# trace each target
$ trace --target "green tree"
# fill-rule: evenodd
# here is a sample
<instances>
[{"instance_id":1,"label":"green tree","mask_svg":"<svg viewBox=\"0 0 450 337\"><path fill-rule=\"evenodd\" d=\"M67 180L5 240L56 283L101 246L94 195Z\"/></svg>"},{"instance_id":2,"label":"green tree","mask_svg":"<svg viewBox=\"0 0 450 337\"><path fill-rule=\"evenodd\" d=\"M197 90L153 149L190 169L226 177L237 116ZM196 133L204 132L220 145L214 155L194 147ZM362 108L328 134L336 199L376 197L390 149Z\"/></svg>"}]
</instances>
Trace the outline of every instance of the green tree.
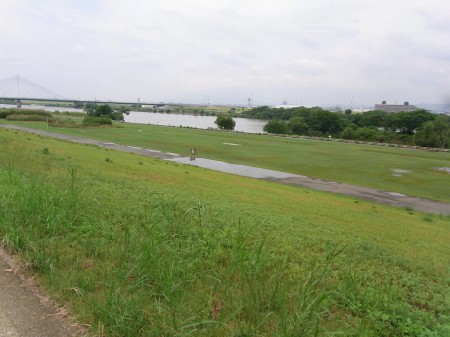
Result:
<instances>
[{"instance_id":1,"label":"green tree","mask_svg":"<svg viewBox=\"0 0 450 337\"><path fill-rule=\"evenodd\" d=\"M118 109L114 111L113 112L112 119L115 120L120 121L124 121L124 114L129 115L130 111L130 107L126 105L120 105Z\"/></svg>"},{"instance_id":2,"label":"green tree","mask_svg":"<svg viewBox=\"0 0 450 337\"><path fill-rule=\"evenodd\" d=\"M274 134L287 134L289 130L288 125L285 121L277 120L271 120L267 122L267 124L263 127L263 131Z\"/></svg>"},{"instance_id":3,"label":"green tree","mask_svg":"<svg viewBox=\"0 0 450 337\"><path fill-rule=\"evenodd\" d=\"M235 122L231 116L229 116L221 114L222 115L218 115L214 123L220 128L218 129L229 130L234 130L235 124Z\"/></svg>"},{"instance_id":4,"label":"green tree","mask_svg":"<svg viewBox=\"0 0 450 337\"><path fill-rule=\"evenodd\" d=\"M308 125L302 117L295 117L291 118L288 124L288 126L292 133L297 134L305 134L308 130Z\"/></svg>"},{"instance_id":5,"label":"green tree","mask_svg":"<svg viewBox=\"0 0 450 337\"><path fill-rule=\"evenodd\" d=\"M355 129L350 126L348 127L347 127L342 131L341 136L344 139L355 139Z\"/></svg>"},{"instance_id":6,"label":"green tree","mask_svg":"<svg viewBox=\"0 0 450 337\"><path fill-rule=\"evenodd\" d=\"M342 130L341 119L341 114L339 114L332 112L324 110L317 112L318 126L318 130L325 134L334 133L336 133Z\"/></svg>"},{"instance_id":7,"label":"green tree","mask_svg":"<svg viewBox=\"0 0 450 337\"><path fill-rule=\"evenodd\" d=\"M129 114L130 108L124 105L120 106L117 110L113 110L110 105L106 104L99 105L88 103L85 106L84 112L85 111L88 117L95 117L108 118L112 120L123 121L124 119L124 114Z\"/></svg>"},{"instance_id":8,"label":"green tree","mask_svg":"<svg viewBox=\"0 0 450 337\"><path fill-rule=\"evenodd\" d=\"M410 112L402 112L387 114L385 122L385 126L389 129L394 132L398 131L404 134L412 135L423 124L428 121L431 121L435 119L435 115L425 110L421 109L422 110L418 110Z\"/></svg>"},{"instance_id":9,"label":"green tree","mask_svg":"<svg viewBox=\"0 0 450 337\"><path fill-rule=\"evenodd\" d=\"M437 147L438 145L438 139L435 130L434 126L434 122L430 121L425 123L424 123L421 128L418 129L414 136L414 144L421 146L428 147Z\"/></svg>"},{"instance_id":10,"label":"green tree","mask_svg":"<svg viewBox=\"0 0 450 337\"><path fill-rule=\"evenodd\" d=\"M87 122L82 125L95 125L96 122L91 118L94 118L103 119L97 123L106 124L112 124L110 123L105 123L104 120L107 119L110 121L115 120L120 121L124 121L123 113L129 114L129 109L125 106L121 106L115 111L107 104L97 105L90 103L85 105L86 118L90 118Z\"/></svg>"},{"instance_id":11,"label":"green tree","mask_svg":"<svg viewBox=\"0 0 450 337\"><path fill-rule=\"evenodd\" d=\"M377 140L380 135L380 131L373 127L362 127L364 128L360 128L355 131L355 139L357 139L365 141Z\"/></svg>"},{"instance_id":12,"label":"green tree","mask_svg":"<svg viewBox=\"0 0 450 337\"><path fill-rule=\"evenodd\" d=\"M436 134L437 138L437 143L439 147L444 148L448 145L450 134L450 118L446 115L440 115L433 121L434 130Z\"/></svg>"},{"instance_id":13,"label":"green tree","mask_svg":"<svg viewBox=\"0 0 450 337\"><path fill-rule=\"evenodd\" d=\"M84 112L89 116L95 116L95 114L96 104L90 103L86 103L85 105Z\"/></svg>"},{"instance_id":14,"label":"green tree","mask_svg":"<svg viewBox=\"0 0 450 337\"><path fill-rule=\"evenodd\" d=\"M102 104L104 105L100 105L96 106L95 111L95 116L98 117L108 117L112 119L113 119L113 111L111 107L107 104Z\"/></svg>"},{"instance_id":15,"label":"green tree","mask_svg":"<svg viewBox=\"0 0 450 337\"><path fill-rule=\"evenodd\" d=\"M385 121L387 114L387 112L374 110L375 111L369 111L365 112L361 115L360 126L365 127L377 127L375 128L383 127L386 125Z\"/></svg>"}]
</instances>

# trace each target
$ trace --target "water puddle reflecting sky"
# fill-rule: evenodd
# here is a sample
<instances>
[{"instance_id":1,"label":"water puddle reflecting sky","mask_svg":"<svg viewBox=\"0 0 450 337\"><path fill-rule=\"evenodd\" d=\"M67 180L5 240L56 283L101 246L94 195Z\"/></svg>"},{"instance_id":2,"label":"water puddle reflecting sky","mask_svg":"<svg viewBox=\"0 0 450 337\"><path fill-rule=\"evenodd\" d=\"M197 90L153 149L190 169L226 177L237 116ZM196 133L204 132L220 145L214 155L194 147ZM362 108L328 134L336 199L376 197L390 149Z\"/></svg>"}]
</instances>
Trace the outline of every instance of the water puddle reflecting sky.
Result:
<instances>
[{"instance_id":1,"label":"water puddle reflecting sky","mask_svg":"<svg viewBox=\"0 0 450 337\"><path fill-rule=\"evenodd\" d=\"M175 162L201 167L227 173L248 177L262 179L281 179L293 177L300 177L294 174L271 170L260 168L252 167L244 165L232 164L224 162L202 158L197 158L194 160L192 160L188 157L181 157L177 158L167 159Z\"/></svg>"}]
</instances>

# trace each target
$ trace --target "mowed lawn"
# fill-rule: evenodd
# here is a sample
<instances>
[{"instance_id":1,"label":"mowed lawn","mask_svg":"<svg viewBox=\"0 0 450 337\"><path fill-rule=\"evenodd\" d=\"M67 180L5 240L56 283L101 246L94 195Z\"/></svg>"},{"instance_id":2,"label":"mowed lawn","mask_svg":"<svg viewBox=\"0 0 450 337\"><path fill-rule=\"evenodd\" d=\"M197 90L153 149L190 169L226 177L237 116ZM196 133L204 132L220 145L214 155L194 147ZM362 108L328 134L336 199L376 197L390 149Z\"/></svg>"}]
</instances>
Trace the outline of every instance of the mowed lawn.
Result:
<instances>
[{"instance_id":1,"label":"mowed lawn","mask_svg":"<svg viewBox=\"0 0 450 337\"><path fill-rule=\"evenodd\" d=\"M183 155L189 155L190 148L195 147L200 157L265 168L343 182L442 201L450 201L450 174L435 169L439 168L450 167L450 152L429 152L417 150L323 141L305 140L293 138L246 134L219 131L120 123L108 128L58 128L48 127L49 131L129 145L177 153ZM46 123L30 122L14 122L14 124L46 130Z\"/></svg>"}]
</instances>

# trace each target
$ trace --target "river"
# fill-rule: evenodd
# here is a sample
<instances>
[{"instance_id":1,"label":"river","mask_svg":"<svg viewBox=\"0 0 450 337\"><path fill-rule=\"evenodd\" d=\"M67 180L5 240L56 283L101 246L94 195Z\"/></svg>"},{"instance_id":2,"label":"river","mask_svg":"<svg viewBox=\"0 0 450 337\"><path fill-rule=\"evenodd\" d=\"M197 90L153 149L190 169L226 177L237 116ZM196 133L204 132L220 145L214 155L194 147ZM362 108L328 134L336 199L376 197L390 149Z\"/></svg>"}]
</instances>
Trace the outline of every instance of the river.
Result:
<instances>
[{"instance_id":1,"label":"river","mask_svg":"<svg viewBox=\"0 0 450 337\"><path fill-rule=\"evenodd\" d=\"M200 116L176 114L152 112L131 111L129 115L124 115L125 122L129 123L150 124L154 125L175 126L198 128L202 129L217 128L214 122L217 118L214 116ZM261 120L242 118L233 118L236 123L235 128L236 131L250 133L263 133L263 128L267 121ZM79 112L83 112L82 109L59 107L53 107L37 105L23 105L22 107L26 109L40 109L52 112L58 111ZM0 104L0 108L14 108L16 105Z\"/></svg>"}]
</instances>

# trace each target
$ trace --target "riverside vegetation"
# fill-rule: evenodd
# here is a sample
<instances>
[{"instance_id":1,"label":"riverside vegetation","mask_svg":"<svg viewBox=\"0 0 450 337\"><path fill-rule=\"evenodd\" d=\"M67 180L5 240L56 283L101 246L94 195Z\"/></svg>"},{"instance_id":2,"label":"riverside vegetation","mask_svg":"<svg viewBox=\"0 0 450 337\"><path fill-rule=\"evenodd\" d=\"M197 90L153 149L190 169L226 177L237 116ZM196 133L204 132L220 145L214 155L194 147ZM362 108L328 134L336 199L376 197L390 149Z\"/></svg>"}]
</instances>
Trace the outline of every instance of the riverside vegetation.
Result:
<instances>
[{"instance_id":1,"label":"riverside vegetation","mask_svg":"<svg viewBox=\"0 0 450 337\"><path fill-rule=\"evenodd\" d=\"M367 111L361 114L352 114L352 110L346 110L345 113L328 111L318 107L309 108L299 107L287 109L264 106L242 112L241 117L264 119L269 119L269 122L265 125L264 130L269 133L284 134L292 134L316 136L332 136L338 138L366 141L386 142L391 143L446 148L450 145L450 116L443 114L436 114L423 109L407 112L390 113L382 111Z\"/></svg>"},{"instance_id":2,"label":"riverside vegetation","mask_svg":"<svg viewBox=\"0 0 450 337\"><path fill-rule=\"evenodd\" d=\"M210 171L204 169L36 136L12 130L0 129L0 233L2 245L12 253L18 254L52 296L69 307L80 322L89 324L91 332L100 336L323 336L339 334L349 336L446 336L450 335L449 276L450 218L382 206L338 196Z\"/></svg>"}]
</instances>

